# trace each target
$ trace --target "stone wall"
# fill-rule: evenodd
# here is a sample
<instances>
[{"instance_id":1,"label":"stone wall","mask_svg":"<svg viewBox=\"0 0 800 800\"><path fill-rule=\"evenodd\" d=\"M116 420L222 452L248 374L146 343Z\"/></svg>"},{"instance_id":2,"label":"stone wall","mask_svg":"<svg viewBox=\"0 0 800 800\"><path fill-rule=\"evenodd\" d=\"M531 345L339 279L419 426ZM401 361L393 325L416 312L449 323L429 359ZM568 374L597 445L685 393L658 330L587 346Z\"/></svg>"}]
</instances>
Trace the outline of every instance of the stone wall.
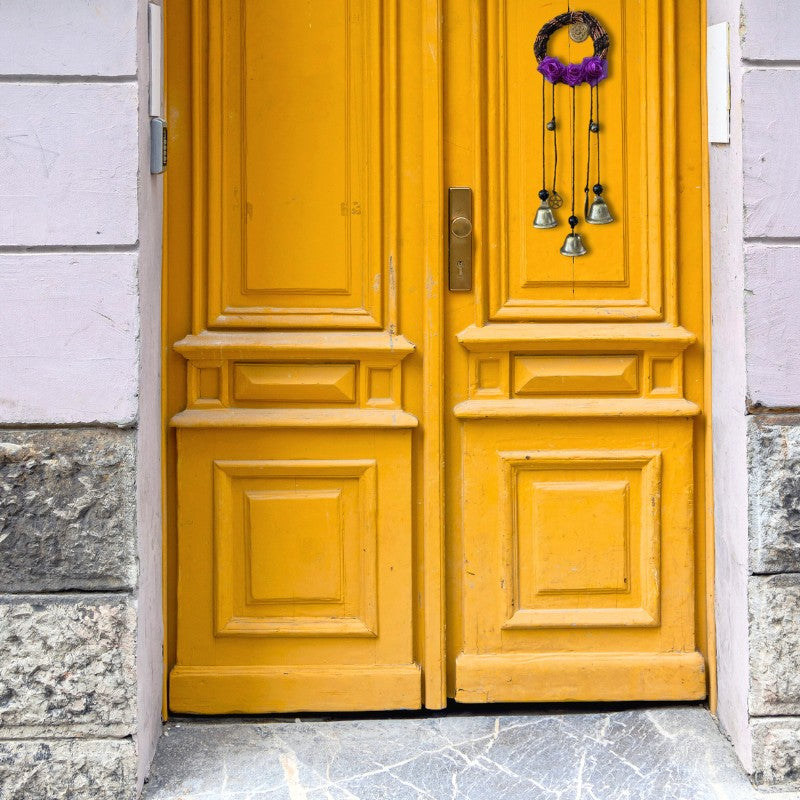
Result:
<instances>
[{"instance_id":1,"label":"stone wall","mask_svg":"<svg viewBox=\"0 0 800 800\"><path fill-rule=\"evenodd\" d=\"M750 486L750 561L749 598L750 674L749 694L754 778L758 784L800 786L800 416L792 414L759 413L750 416L748 428Z\"/></svg>"},{"instance_id":2,"label":"stone wall","mask_svg":"<svg viewBox=\"0 0 800 800\"><path fill-rule=\"evenodd\" d=\"M159 446L159 392L160 180L149 176L147 124L147 21L145 0L29 0L0 4L0 341L0 640L0 800L125 799L136 797L158 737L161 696L160 549Z\"/></svg>"},{"instance_id":3,"label":"stone wall","mask_svg":"<svg viewBox=\"0 0 800 800\"><path fill-rule=\"evenodd\" d=\"M796 145L800 103L800 42L794 34L800 21L800 5L786 0L709 0L709 23L728 21L731 28L732 144L711 146L711 196L714 368L713 392L717 571L716 589L720 688L719 718L757 784L800 788L800 532L800 415L800 328L797 299L800 294L800 175Z\"/></svg>"}]
</instances>

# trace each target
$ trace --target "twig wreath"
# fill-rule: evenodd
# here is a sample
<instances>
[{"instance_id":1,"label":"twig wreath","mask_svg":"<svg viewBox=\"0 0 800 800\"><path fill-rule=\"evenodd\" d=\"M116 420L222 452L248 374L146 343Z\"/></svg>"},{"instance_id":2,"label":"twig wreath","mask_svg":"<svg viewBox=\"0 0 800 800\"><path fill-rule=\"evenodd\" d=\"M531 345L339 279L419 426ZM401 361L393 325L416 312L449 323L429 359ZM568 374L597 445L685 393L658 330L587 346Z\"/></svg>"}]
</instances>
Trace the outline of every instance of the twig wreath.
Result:
<instances>
[{"instance_id":1,"label":"twig wreath","mask_svg":"<svg viewBox=\"0 0 800 800\"><path fill-rule=\"evenodd\" d=\"M542 76L542 188L538 195L542 203L536 213L533 225L538 229L554 228L558 224L553 212L562 206L563 201L556 188L558 156L555 107L555 91L558 84L569 86L572 94L570 119L572 159L572 185L571 214L568 221L571 229L561 250L562 254L569 257L585 255L587 251L580 234L574 232L579 220L575 213L576 105L576 88L584 83L590 87L590 116L588 128L587 157L584 215L589 224L608 224L614 220L602 195L604 190L600 180L600 107L599 84L608 77L608 53L610 46L609 35L597 19L586 11L570 11L557 16L545 24L538 33L533 48L538 65L537 70ZM548 55L548 45L552 34L569 25L571 37L580 42L591 36L594 48L593 55L585 58L579 63L564 64L557 58ZM552 189L548 191L546 184L546 134L549 130L553 135L553 174ZM596 140L596 181L592 187L595 197L590 206L589 199L593 134ZM546 83L551 83L551 119L546 121Z\"/></svg>"},{"instance_id":2,"label":"twig wreath","mask_svg":"<svg viewBox=\"0 0 800 800\"><path fill-rule=\"evenodd\" d=\"M573 88L585 82L594 87L608 76L608 63L607 58L610 42L608 34L596 18L584 11L572 11L561 14L548 22L540 30L534 44L534 53L538 62L538 70L546 80L553 84L563 83ZM557 58L546 55L551 35L565 26L585 25L594 44L594 54L578 63L565 65Z\"/></svg>"}]
</instances>

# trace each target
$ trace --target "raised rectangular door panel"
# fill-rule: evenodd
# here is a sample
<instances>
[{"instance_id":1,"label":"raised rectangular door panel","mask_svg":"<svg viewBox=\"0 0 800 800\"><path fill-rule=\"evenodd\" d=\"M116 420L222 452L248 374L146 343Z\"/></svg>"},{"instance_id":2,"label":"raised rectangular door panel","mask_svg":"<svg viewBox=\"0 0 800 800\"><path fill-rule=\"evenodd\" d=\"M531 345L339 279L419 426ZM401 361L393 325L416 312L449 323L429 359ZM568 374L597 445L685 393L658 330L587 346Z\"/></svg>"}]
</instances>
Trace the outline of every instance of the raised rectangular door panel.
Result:
<instances>
[{"instance_id":1,"label":"raised rectangular door panel","mask_svg":"<svg viewBox=\"0 0 800 800\"><path fill-rule=\"evenodd\" d=\"M259 401L277 403L354 403L356 398L356 366L352 364L330 364L275 363L271 364L235 364L233 368L233 399L246 404Z\"/></svg>"},{"instance_id":2,"label":"raised rectangular door panel","mask_svg":"<svg viewBox=\"0 0 800 800\"><path fill-rule=\"evenodd\" d=\"M329 0L299 6L293 3L206 0L208 34L207 133L207 188L196 198L208 207L206 263L200 263L197 290L205 294L208 327L307 328L382 328L385 312L386 193L397 189L387 185L385 147L393 132L385 127L384 99L391 101L392 80L385 57L386 44L396 37L385 4L358 0Z\"/></svg>"},{"instance_id":3,"label":"raised rectangular door panel","mask_svg":"<svg viewBox=\"0 0 800 800\"><path fill-rule=\"evenodd\" d=\"M514 358L514 392L515 396L575 394L626 394L637 393L639 386L639 358L637 354L614 355L591 355L552 356L518 356Z\"/></svg>"},{"instance_id":4,"label":"raised rectangular door panel","mask_svg":"<svg viewBox=\"0 0 800 800\"><path fill-rule=\"evenodd\" d=\"M694 589L692 420L577 421L552 420L531 425L499 420L464 422L464 648L456 663L456 697L468 703L479 697L493 702L618 699L622 696L612 677L622 670L654 670L645 689L624 695L629 699L698 699L706 694L703 658L695 651L693 618L686 610ZM567 697L559 694L568 674L573 676ZM584 672L578 666L595 658L595 667ZM604 676L599 665L607 663L615 666Z\"/></svg>"},{"instance_id":5,"label":"raised rectangular door panel","mask_svg":"<svg viewBox=\"0 0 800 800\"><path fill-rule=\"evenodd\" d=\"M660 614L661 482L661 453L657 451L548 451L499 452L501 464L501 523L506 537L505 548L513 556L506 584L512 587L505 630L545 627L657 626Z\"/></svg>"},{"instance_id":6,"label":"raised rectangular door panel","mask_svg":"<svg viewBox=\"0 0 800 800\"><path fill-rule=\"evenodd\" d=\"M671 258L677 197L670 181L674 160L670 122L674 114L668 59L663 57L664 49L675 47L671 5L655 1L608 0L581 5L581 9L596 14L610 34L609 78L600 85L602 140L602 180L617 225L590 226L589 255L572 260L559 255L570 202L556 213L562 225L551 230L534 230L531 225L542 184L542 81L531 47L543 22L566 10L563 3L546 0L491 0L485 4L479 26L474 28L473 59L486 64L485 106L494 112L486 116L486 151L475 154L489 164L479 213L489 241L497 244L487 251L490 318L495 320L662 319L675 301L675 270ZM561 148L557 188L564 197L571 197L569 137L571 92L563 85L556 93L555 111ZM577 209L583 214L589 104L589 91L576 91ZM549 51L567 64L592 54L591 41L575 45L563 29L552 37ZM552 187L552 157L548 155L547 186ZM548 90L545 114L550 119L552 102Z\"/></svg>"},{"instance_id":7,"label":"raised rectangular door panel","mask_svg":"<svg viewBox=\"0 0 800 800\"><path fill-rule=\"evenodd\" d=\"M412 649L410 434L407 430L361 431L282 430L256 431L181 428L178 435L180 496L178 512L179 568L178 601L178 660L170 675L172 710L214 713L251 713L268 710L416 708L420 702L420 673Z\"/></svg>"},{"instance_id":8,"label":"raised rectangular door panel","mask_svg":"<svg viewBox=\"0 0 800 800\"><path fill-rule=\"evenodd\" d=\"M293 461L263 459L256 461L214 461L214 586L217 635L256 634L266 636L376 636L377 485L375 461L297 459Z\"/></svg>"}]
</instances>

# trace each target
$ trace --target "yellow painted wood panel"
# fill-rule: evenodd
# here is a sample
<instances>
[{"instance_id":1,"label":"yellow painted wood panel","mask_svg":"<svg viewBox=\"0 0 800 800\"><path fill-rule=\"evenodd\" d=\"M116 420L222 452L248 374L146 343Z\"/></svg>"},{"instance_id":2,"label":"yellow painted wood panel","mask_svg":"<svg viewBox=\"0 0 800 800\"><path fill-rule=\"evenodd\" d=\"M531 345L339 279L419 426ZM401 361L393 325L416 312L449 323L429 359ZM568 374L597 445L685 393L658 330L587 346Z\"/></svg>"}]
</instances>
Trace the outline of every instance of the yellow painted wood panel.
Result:
<instances>
[{"instance_id":1,"label":"yellow painted wood panel","mask_svg":"<svg viewBox=\"0 0 800 800\"><path fill-rule=\"evenodd\" d=\"M412 652L410 433L405 429L340 432L298 428L267 431L210 428L181 428L178 438L178 481L181 492L178 511L178 651L172 680L179 699L172 708L190 710L193 695L196 710L234 706L252 711L292 707L334 709L419 706L419 671ZM407 677L403 690L369 696L369 687L382 692L383 678L398 669ZM301 702L297 693L263 707L258 699L277 687L306 692ZM243 704L235 676L245 674L254 694L250 705ZM207 697L209 686L223 693L218 698Z\"/></svg>"},{"instance_id":2,"label":"yellow painted wood panel","mask_svg":"<svg viewBox=\"0 0 800 800\"><path fill-rule=\"evenodd\" d=\"M419 707L421 676L417 665L364 668L345 665L301 666L288 670L284 667L229 668L175 667L170 676L171 707L176 713L209 714L245 714L260 713L267 709L274 712L365 711L379 711L389 709L415 709Z\"/></svg>"},{"instance_id":3,"label":"yellow painted wood panel","mask_svg":"<svg viewBox=\"0 0 800 800\"><path fill-rule=\"evenodd\" d=\"M577 355L573 356L517 356L514 360L514 394L523 396L536 395L630 393L638 392L639 385L639 360L637 355Z\"/></svg>"},{"instance_id":4,"label":"yellow painted wood panel","mask_svg":"<svg viewBox=\"0 0 800 800\"><path fill-rule=\"evenodd\" d=\"M457 662L458 687L456 697L459 702L472 703L529 702L534 699L540 702L598 702L625 701L635 698L645 701L701 700L706 694L706 674L704 661L700 653L687 653L598 655L579 653L499 656L489 655L461 655ZM498 672L504 676L502 683L497 680Z\"/></svg>"},{"instance_id":5,"label":"yellow painted wood panel","mask_svg":"<svg viewBox=\"0 0 800 800\"><path fill-rule=\"evenodd\" d=\"M311 636L376 636L377 489L375 460L309 459L294 460L264 459L245 461L214 460L214 586L217 635Z\"/></svg>"},{"instance_id":6,"label":"yellow painted wood panel","mask_svg":"<svg viewBox=\"0 0 800 800\"><path fill-rule=\"evenodd\" d=\"M234 364L233 394L235 401L249 401L323 403L354 403L356 398L356 366L351 364L338 365L290 363L286 364Z\"/></svg>"},{"instance_id":7,"label":"yellow painted wood panel","mask_svg":"<svg viewBox=\"0 0 800 800\"><path fill-rule=\"evenodd\" d=\"M661 225L664 178L660 120L663 84L659 41L664 24L658 1L607 0L582 4L581 9L597 15L611 35L609 78L599 86L603 154L601 175L606 197L618 224L584 228L589 255L573 260L560 256L571 193L571 141L570 128L571 90L562 85L556 93L555 108L560 157L557 190L569 200L557 213L562 225L550 230L534 230L531 224L541 186L542 79L532 54L532 43L543 23L566 10L559 0L490 0L485 7L482 27L475 29L475 58L482 57L486 66L486 107L493 111L485 117L488 170L481 214L494 247L488 252L491 319L661 319L665 288L661 277L673 267L663 262L664 237L670 232ZM583 213L590 93L583 87L576 91L576 209ZM576 45L563 29L552 37L549 52L569 64L592 54L591 40ZM552 114L549 92L545 106L546 119ZM552 175L552 156L548 157L548 173Z\"/></svg>"},{"instance_id":8,"label":"yellow painted wood panel","mask_svg":"<svg viewBox=\"0 0 800 800\"><path fill-rule=\"evenodd\" d=\"M389 35L382 5L362 0L314 0L302 6L291 3L207 0L208 26L208 204L207 275L208 325L212 327L299 328L380 328L383 317L384 138L389 132L382 127L383 55Z\"/></svg>"},{"instance_id":9,"label":"yellow painted wood panel","mask_svg":"<svg viewBox=\"0 0 800 800\"><path fill-rule=\"evenodd\" d=\"M302 4L248 0L191 0L191 13L167 10L190 24L191 42L178 34L185 72L170 76L175 163L170 182L170 256L168 456L173 466L168 513L175 548L169 569L175 636L169 648L171 708L189 713L368 710L443 706L447 695L463 702L700 699L705 693L703 598L702 444L704 437L700 117L684 113L700 100L698 46L675 63L675 34L700 41L700 4L630 0L588 3L612 35L611 77L602 86L605 185L616 223L584 230L591 255L572 261L557 253L565 230L533 231L540 153L540 85L530 45L541 24L565 8L556 0L315 0ZM474 292L447 293L443 222L447 186L470 186L474 193ZM560 191L568 195L567 92L559 90ZM570 61L586 53L562 33L553 38L553 51ZM586 117L587 92L579 94L577 112Z\"/></svg>"}]
</instances>

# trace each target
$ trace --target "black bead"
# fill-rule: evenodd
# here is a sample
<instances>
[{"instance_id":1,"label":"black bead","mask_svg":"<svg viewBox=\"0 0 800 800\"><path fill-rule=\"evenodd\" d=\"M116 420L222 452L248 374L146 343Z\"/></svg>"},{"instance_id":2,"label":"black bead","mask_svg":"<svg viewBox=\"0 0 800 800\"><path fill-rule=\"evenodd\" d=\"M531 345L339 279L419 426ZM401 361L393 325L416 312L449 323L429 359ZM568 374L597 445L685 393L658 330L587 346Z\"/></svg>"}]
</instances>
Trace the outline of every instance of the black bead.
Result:
<instances>
[{"instance_id":1,"label":"black bead","mask_svg":"<svg viewBox=\"0 0 800 800\"><path fill-rule=\"evenodd\" d=\"M568 222L570 226L570 227L574 229L577 225L579 221L578 217L577 217L573 215L569 217Z\"/></svg>"},{"instance_id":2,"label":"black bead","mask_svg":"<svg viewBox=\"0 0 800 800\"><path fill-rule=\"evenodd\" d=\"M555 118L554 118L547 122L546 127L548 131L555 131L556 127L556 123Z\"/></svg>"},{"instance_id":3,"label":"black bead","mask_svg":"<svg viewBox=\"0 0 800 800\"><path fill-rule=\"evenodd\" d=\"M599 196L603 194L604 188L601 184L598 183L593 186L593 192Z\"/></svg>"},{"instance_id":4,"label":"black bead","mask_svg":"<svg viewBox=\"0 0 800 800\"><path fill-rule=\"evenodd\" d=\"M594 121L590 123L590 131L593 133L598 133L600 129L600 127L598 123Z\"/></svg>"},{"instance_id":5,"label":"black bead","mask_svg":"<svg viewBox=\"0 0 800 800\"><path fill-rule=\"evenodd\" d=\"M549 197L549 192L545 189L543 189L539 191L538 196L542 201L546 201Z\"/></svg>"}]
</instances>

